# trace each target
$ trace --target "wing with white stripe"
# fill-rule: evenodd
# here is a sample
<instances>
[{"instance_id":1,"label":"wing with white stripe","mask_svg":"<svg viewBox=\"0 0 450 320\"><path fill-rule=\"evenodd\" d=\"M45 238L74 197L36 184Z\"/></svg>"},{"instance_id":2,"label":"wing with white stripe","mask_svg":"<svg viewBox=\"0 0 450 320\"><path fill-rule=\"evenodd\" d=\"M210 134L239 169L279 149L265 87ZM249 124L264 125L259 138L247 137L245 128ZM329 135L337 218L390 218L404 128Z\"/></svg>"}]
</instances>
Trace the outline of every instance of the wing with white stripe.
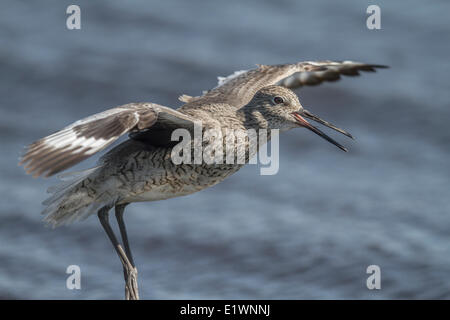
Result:
<instances>
[{"instance_id":1,"label":"wing with white stripe","mask_svg":"<svg viewBox=\"0 0 450 320\"><path fill-rule=\"evenodd\" d=\"M367 64L358 62L348 61L337 62L331 61L319 61L315 62L309 62L322 66L322 70L314 70L302 72L297 72L276 83L278 85L293 89L299 88L303 86L311 86L318 85L326 81L336 81L340 79L342 75L347 76L360 76L360 71L371 72L375 72L377 68L387 68L387 66L381 65Z\"/></svg>"},{"instance_id":2,"label":"wing with white stripe","mask_svg":"<svg viewBox=\"0 0 450 320\"><path fill-rule=\"evenodd\" d=\"M136 132L143 131L154 125L159 120L163 126L168 124L173 127L182 126L191 123L189 117L172 109L151 103L131 103L99 113L78 121L53 134L43 138L31 144L27 149L21 161L28 173L36 177L42 175L49 176L68 168L110 145L122 135L128 132Z\"/></svg>"},{"instance_id":3,"label":"wing with white stripe","mask_svg":"<svg viewBox=\"0 0 450 320\"><path fill-rule=\"evenodd\" d=\"M292 89L307 85L316 85L326 81L335 81L339 79L341 75L354 76L359 75L359 71L366 71L373 72L377 68L385 68L386 66L347 61L338 62L328 61L306 61L293 64L273 65L261 65L255 69L238 71L227 77L219 77L218 86L206 92L201 96L197 97L182 96L179 100L188 103L181 108L186 108L196 107L205 103L226 103L236 108L239 108L247 104L258 90L266 86L278 84Z\"/></svg>"}]
</instances>

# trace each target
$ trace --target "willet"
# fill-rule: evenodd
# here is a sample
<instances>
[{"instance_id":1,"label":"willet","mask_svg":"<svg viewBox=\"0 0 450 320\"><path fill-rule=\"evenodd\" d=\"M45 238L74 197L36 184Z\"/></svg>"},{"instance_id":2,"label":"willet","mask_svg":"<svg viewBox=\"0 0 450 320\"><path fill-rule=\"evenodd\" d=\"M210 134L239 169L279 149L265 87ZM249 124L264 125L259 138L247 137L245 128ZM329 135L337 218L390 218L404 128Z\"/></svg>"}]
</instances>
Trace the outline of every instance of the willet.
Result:
<instances>
[{"instance_id":1,"label":"willet","mask_svg":"<svg viewBox=\"0 0 450 320\"><path fill-rule=\"evenodd\" d=\"M152 103L132 103L113 108L78 121L53 134L39 140L29 146L21 161L27 171L35 176L50 176L72 166L108 146L124 134L129 133L129 139L114 148L100 158L98 166L81 172L65 174L61 185L48 189L53 195L45 201L45 221L56 226L84 218L96 212L103 227L121 260L124 269L126 299L138 299L137 272L130 248L123 216L125 207L131 202L161 200L193 193L218 183L241 168L242 164L201 163L197 164L175 164L171 159L171 152L174 146L171 135L174 130L182 128L192 132L196 124L201 120L203 130L209 128L242 130L279 129L283 131L298 127L307 128L346 152L343 146L309 123L306 119L310 119L351 137L349 133L318 117L303 108L294 92L290 90L305 85L316 85L324 81L336 81L342 75L355 76L360 71L373 71L384 66L347 61L341 62L326 61L308 62L270 66L260 65L255 69L237 72L225 78L219 77L219 85L197 97L182 95L179 100L186 103L176 110ZM114 208L124 248L117 239L109 223L109 210ZM246 143L247 154L246 161L252 156Z\"/></svg>"}]
</instances>

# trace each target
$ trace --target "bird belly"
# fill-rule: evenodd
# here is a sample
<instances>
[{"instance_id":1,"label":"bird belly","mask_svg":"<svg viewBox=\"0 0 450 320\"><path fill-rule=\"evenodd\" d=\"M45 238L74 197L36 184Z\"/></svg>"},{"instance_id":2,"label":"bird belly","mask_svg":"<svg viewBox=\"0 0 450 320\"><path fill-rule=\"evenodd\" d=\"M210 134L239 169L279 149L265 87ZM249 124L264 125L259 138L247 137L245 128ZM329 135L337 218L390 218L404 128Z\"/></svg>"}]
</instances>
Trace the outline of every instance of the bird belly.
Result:
<instances>
[{"instance_id":1,"label":"bird belly","mask_svg":"<svg viewBox=\"0 0 450 320\"><path fill-rule=\"evenodd\" d=\"M165 185L153 186L150 190L137 193L133 193L124 198L121 202L125 203L134 202L142 202L163 200L176 197L187 195L194 193L201 190L197 187L192 185L186 185L180 188L174 188L167 184L163 184Z\"/></svg>"},{"instance_id":2,"label":"bird belly","mask_svg":"<svg viewBox=\"0 0 450 320\"><path fill-rule=\"evenodd\" d=\"M163 174L159 171L155 172L151 175L134 182L124 198L123 196L121 203L131 202L154 201L167 199L191 194L197 192L214 185L222 181L227 177L237 171L242 166L231 166L224 168L215 168L205 165L200 166L194 171L191 166L184 166L182 165L175 170L165 170Z\"/></svg>"}]
</instances>

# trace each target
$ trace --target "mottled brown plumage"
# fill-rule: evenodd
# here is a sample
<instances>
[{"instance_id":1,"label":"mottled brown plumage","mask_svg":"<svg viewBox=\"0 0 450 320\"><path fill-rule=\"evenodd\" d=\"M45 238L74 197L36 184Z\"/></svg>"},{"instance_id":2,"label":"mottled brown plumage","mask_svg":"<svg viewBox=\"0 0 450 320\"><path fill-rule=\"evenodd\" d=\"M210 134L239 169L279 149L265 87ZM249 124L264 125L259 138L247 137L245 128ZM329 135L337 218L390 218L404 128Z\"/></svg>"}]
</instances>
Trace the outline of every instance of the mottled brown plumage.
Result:
<instances>
[{"instance_id":1,"label":"mottled brown plumage","mask_svg":"<svg viewBox=\"0 0 450 320\"><path fill-rule=\"evenodd\" d=\"M342 75L357 76L359 71L372 71L383 66L351 62L313 61L261 67L251 70L237 72L230 76L219 79L219 85L196 98L184 95L179 98L186 104L175 110L152 103L132 103L114 108L78 121L53 134L39 140L29 146L21 161L27 171L35 176L49 176L66 169L110 145L122 135L128 133L130 139L112 149L100 159L98 167L62 177L70 179L61 185L50 189L53 195L44 202L47 222L56 226L84 218L97 211L101 222L117 251L126 271L127 291L137 291L136 273L122 217L125 206L131 202L160 200L190 194L218 183L240 169L244 164L208 163L192 164L185 163L175 164L170 157L175 144L170 137L174 130L182 128L193 134L196 127L201 123L203 131L214 128L225 134L227 129L241 130L278 129L282 131L304 126L345 151L346 149L304 119L309 118L351 137L348 133L304 110L295 94L290 89L306 85L315 85L325 81L336 81ZM112 207L116 207L116 214L125 248L125 253L108 224L108 212ZM249 148L249 141L243 141L246 152L245 163L256 150ZM214 144L224 144L222 140L203 142L203 147ZM135 292L128 297L138 297Z\"/></svg>"}]
</instances>

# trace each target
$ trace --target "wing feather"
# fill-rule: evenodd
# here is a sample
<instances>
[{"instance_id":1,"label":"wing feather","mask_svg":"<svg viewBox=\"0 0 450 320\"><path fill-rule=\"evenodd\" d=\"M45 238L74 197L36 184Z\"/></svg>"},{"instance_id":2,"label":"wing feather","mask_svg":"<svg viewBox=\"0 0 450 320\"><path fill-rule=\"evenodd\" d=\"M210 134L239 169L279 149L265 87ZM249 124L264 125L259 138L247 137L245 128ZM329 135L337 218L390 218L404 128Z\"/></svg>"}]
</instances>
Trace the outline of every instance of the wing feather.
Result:
<instances>
[{"instance_id":1,"label":"wing feather","mask_svg":"<svg viewBox=\"0 0 450 320\"><path fill-rule=\"evenodd\" d=\"M110 109L75 122L59 131L32 143L27 149L20 162L28 173L36 177L41 175L50 176L76 164L107 147L125 133L143 131L153 126L158 121L162 122L162 126L169 124L174 127L188 125L191 121L190 117L169 108L150 103L132 103Z\"/></svg>"},{"instance_id":2,"label":"wing feather","mask_svg":"<svg viewBox=\"0 0 450 320\"><path fill-rule=\"evenodd\" d=\"M236 108L240 108L249 102L257 91L266 86L275 84L287 87L293 89L308 85L310 86L317 85L325 81L336 81L340 79L341 75L352 76L358 76L360 71L374 72L376 68L386 68L386 66L349 61L344 61L338 62L326 60L324 61L306 61L293 64L271 65L260 65L255 69L237 71L226 77L218 77L218 86L206 92L201 96L182 99L186 104L181 108L194 108L206 103L226 103Z\"/></svg>"}]
</instances>

